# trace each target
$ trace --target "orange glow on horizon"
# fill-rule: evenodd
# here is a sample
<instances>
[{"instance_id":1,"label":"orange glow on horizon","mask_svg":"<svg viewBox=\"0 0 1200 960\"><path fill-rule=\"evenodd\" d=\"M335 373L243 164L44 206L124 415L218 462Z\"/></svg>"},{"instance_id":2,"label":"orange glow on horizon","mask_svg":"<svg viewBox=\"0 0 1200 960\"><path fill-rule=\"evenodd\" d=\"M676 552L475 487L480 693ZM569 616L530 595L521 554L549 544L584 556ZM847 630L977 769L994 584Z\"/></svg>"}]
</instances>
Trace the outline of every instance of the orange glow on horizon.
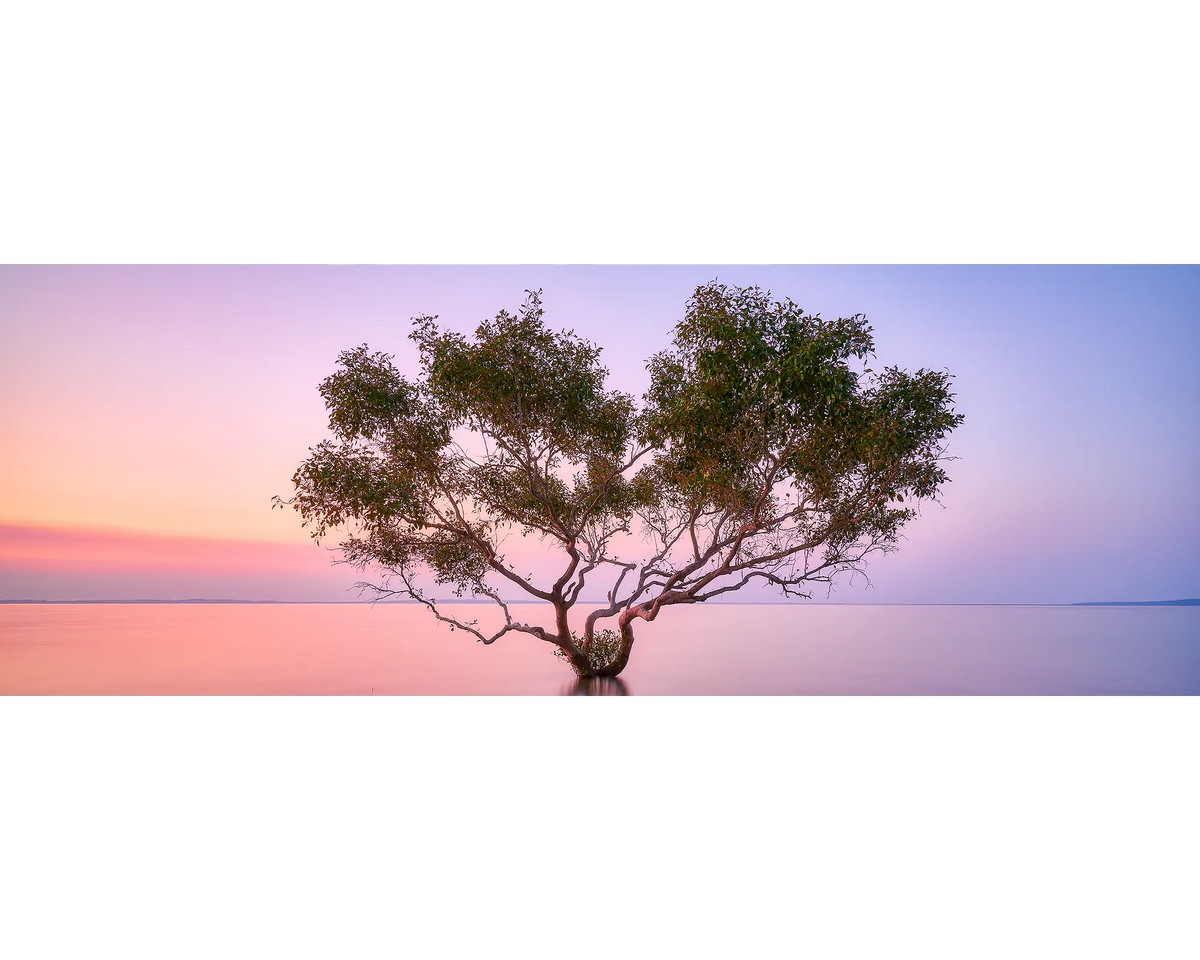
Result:
<instances>
[{"instance_id":1,"label":"orange glow on horizon","mask_svg":"<svg viewBox=\"0 0 1200 960\"><path fill-rule=\"evenodd\" d=\"M260 572L264 570L283 572L309 573L328 566L331 558L329 552L311 545L296 545L258 541L172 536L141 532L91 528L65 528L13 525L0 525L0 568L35 570L147 570L181 572Z\"/></svg>"}]
</instances>

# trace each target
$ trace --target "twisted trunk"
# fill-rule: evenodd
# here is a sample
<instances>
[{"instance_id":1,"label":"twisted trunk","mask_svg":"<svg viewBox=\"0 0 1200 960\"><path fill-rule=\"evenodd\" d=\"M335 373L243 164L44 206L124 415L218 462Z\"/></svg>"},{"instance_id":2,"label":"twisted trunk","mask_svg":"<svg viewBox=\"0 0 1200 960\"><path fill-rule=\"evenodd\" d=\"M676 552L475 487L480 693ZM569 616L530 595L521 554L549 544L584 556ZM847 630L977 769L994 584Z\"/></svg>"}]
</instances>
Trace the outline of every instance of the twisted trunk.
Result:
<instances>
[{"instance_id":1,"label":"twisted trunk","mask_svg":"<svg viewBox=\"0 0 1200 960\"><path fill-rule=\"evenodd\" d=\"M587 677L593 675L586 651L576 643L569 626L568 615L568 608L559 595L554 600L557 636L554 641L566 656L576 674L580 677ZM586 637L589 642L591 638L590 632Z\"/></svg>"},{"instance_id":2,"label":"twisted trunk","mask_svg":"<svg viewBox=\"0 0 1200 960\"><path fill-rule=\"evenodd\" d=\"M618 620L620 636L620 644L618 656L615 661L598 670L594 670L592 675L600 677L617 677L623 670L628 663L634 640L632 621L633 617L627 610Z\"/></svg>"},{"instance_id":3,"label":"twisted trunk","mask_svg":"<svg viewBox=\"0 0 1200 960\"><path fill-rule=\"evenodd\" d=\"M610 602L610 606L592 611L586 618L583 641L577 648L583 656L582 660L571 657L572 666L581 678L594 677L615 678L623 671L629 661L634 641L633 621L640 618L649 622L656 618L663 604L663 596L650 603L642 603L622 609L614 602ZM616 657L609 662L599 665L593 664L588 656L595 640L596 622L617 616L619 644ZM674 598L667 598L669 602Z\"/></svg>"}]
</instances>

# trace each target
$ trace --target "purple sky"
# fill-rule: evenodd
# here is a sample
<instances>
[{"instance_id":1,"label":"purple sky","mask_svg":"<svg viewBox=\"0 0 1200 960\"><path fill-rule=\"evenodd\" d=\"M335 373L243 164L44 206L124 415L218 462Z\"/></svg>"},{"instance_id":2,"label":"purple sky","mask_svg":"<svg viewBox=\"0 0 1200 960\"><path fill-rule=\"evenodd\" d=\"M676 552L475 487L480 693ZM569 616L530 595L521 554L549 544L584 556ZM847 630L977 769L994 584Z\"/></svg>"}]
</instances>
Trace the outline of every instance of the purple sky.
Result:
<instances>
[{"instance_id":1,"label":"purple sky","mask_svg":"<svg viewBox=\"0 0 1200 960\"><path fill-rule=\"evenodd\" d=\"M950 439L952 481L944 500L910 525L901 553L871 564L873 587L840 585L830 600L886 602L1048 602L1200 596L1200 269L1193 267L517 267L0 267L0 442L6 452L0 480L0 598L196 597L346 599L355 573L327 566L328 555L308 543L294 513L269 510L271 495L288 493L291 473L326 429L317 386L342 350L362 342L395 353L401 370L416 372L408 318L428 311L463 332L497 311L518 305L526 288L542 287L547 320L602 344L614 385L639 394L647 383L644 359L664 346L691 290L712 278L740 285L758 284L825 316L865 312L875 329L879 362L950 369L966 422Z\"/></svg>"}]
</instances>

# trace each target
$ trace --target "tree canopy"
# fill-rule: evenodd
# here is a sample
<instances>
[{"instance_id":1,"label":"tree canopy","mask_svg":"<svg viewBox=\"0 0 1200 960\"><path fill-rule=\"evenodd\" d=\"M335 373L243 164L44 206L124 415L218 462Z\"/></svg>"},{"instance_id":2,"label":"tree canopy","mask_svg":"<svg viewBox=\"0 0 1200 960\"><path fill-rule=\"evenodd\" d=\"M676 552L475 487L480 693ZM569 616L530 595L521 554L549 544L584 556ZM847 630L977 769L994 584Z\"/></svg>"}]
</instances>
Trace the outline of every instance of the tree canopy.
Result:
<instances>
[{"instance_id":1,"label":"tree canopy","mask_svg":"<svg viewBox=\"0 0 1200 960\"><path fill-rule=\"evenodd\" d=\"M531 292L515 315L503 310L468 337L439 328L436 316L416 317L410 337L419 351L421 375L413 381L399 374L391 356L361 346L340 354L337 371L320 384L333 439L318 444L294 475L292 505L318 540L339 530L344 561L382 573L382 583L368 585L380 596L400 595L423 604L439 619L489 645L514 630L546 640L582 676L616 676L629 662L635 619L653 621L668 606L698 603L760 581L788 596L808 597L813 586L862 567L869 554L894 550L903 526L947 482L945 438L959 424L948 372L867 367L876 347L864 315L826 321L764 291L713 283L697 288L668 348L649 359L650 386L642 399L607 388L600 347L544 323L540 293ZM514 531L537 539L561 556L561 574L537 584L506 562L502 541ZM462 596L494 601L504 621L494 632L462 618L433 596L431 584ZM553 628L517 621L506 595L544 601L554 612ZM585 588L605 590L606 602L574 617Z\"/></svg>"}]
</instances>

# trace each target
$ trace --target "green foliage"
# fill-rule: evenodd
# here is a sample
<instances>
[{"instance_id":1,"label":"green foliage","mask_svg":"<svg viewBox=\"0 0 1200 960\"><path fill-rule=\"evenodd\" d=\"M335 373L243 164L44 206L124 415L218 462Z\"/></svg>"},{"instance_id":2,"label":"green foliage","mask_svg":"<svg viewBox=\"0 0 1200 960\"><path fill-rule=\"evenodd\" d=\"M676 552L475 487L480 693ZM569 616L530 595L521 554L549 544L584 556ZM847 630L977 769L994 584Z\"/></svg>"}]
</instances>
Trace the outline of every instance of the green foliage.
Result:
<instances>
[{"instance_id":1,"label":"green foliage","mask_svg":"<svg viewBox=\"0 0 1200 960\"><path fill-rule=\"evenodd\" d=\"M320 384L334 440L320 443L292 477L296 492L291 502L318 539L339 526L353 533L343 545L347 558L363 566L376 562L397 570L423 565L433 570L438 583L453 584L459 593L479 589L494 557L493 537L499 524L515 524L524 533L570 541L597 524L626 522L645 492L621 475L635 427L635 402L629 395L603 389L607 372L599 363L600 348L567 331L553 332L544 326L539 294L531 293L517 315L503 311L477 328L474 339L438 329L435 317L418 317L411 336L420 350L422 377L414 384L399 374L388 354L371 352L364 345L339 355L339 369ZM484 456L469 456L459 442L465 433L475 434L487 446Z\"/></svg>"},{"instance_id":2,"label":"green foliage","mask_svg":"<svg viewBox=\"0 0 1200 960\"><path fill-rule=\"evenodd\" d=\"M946 477L938 462L939 443L962 418L953 414L948 374L921 370L912 376L892 366L876 377L855 367L875 351L870 329L862 315L830 321L806 313L789 300L777 302L761 291L714 284L698 289L676 329L674 349L656 354L650 365L652 380L642 438L659 449L653 465L661 487L674 490L679 505L697 510L726 509L738 517L766 524L780 506L774 499L779 484L792 488L809 505L819 504L834 521L829 530L841 540L872 532L889 538L912 512L883 509L883 503L905 497L931 498ZM855 520L867 501L879 501L868 515Z\"/></svg>"},{"instance_id":3,"label":"green foliage","mask_svg":"<svg viewBox=\"0 0 1200 960\"><path fill-rule=\"evenodd\" d=\"M581 462L614 462L624 454L632 430L634 398L617 392L607 392L602 388L608 371L599 364L600 348L566 330L555 334L543 325L540 293L530 293L516 316L504 311L478 327L473 342L457 334L438 330L434 317L418 317L411 337L419 347L430 391L451 419L503 439L505 446L546 442L568 457Z\"/></svg>"},{"instance_id":4,"label":"green foliage","mask_svg":"<svg viewBox=\"0 0 1200 960\"><path fill-rule=\"evenodd\" d=\"M576 644L586 656L592 675L602 675L617 661L621 651L621 634L615 629L603 629L594 633L590 641L584 636L573 635ZM562 648L556 647L554 653L569 664L572 660Z\"/></svg>"}]
</instances>

